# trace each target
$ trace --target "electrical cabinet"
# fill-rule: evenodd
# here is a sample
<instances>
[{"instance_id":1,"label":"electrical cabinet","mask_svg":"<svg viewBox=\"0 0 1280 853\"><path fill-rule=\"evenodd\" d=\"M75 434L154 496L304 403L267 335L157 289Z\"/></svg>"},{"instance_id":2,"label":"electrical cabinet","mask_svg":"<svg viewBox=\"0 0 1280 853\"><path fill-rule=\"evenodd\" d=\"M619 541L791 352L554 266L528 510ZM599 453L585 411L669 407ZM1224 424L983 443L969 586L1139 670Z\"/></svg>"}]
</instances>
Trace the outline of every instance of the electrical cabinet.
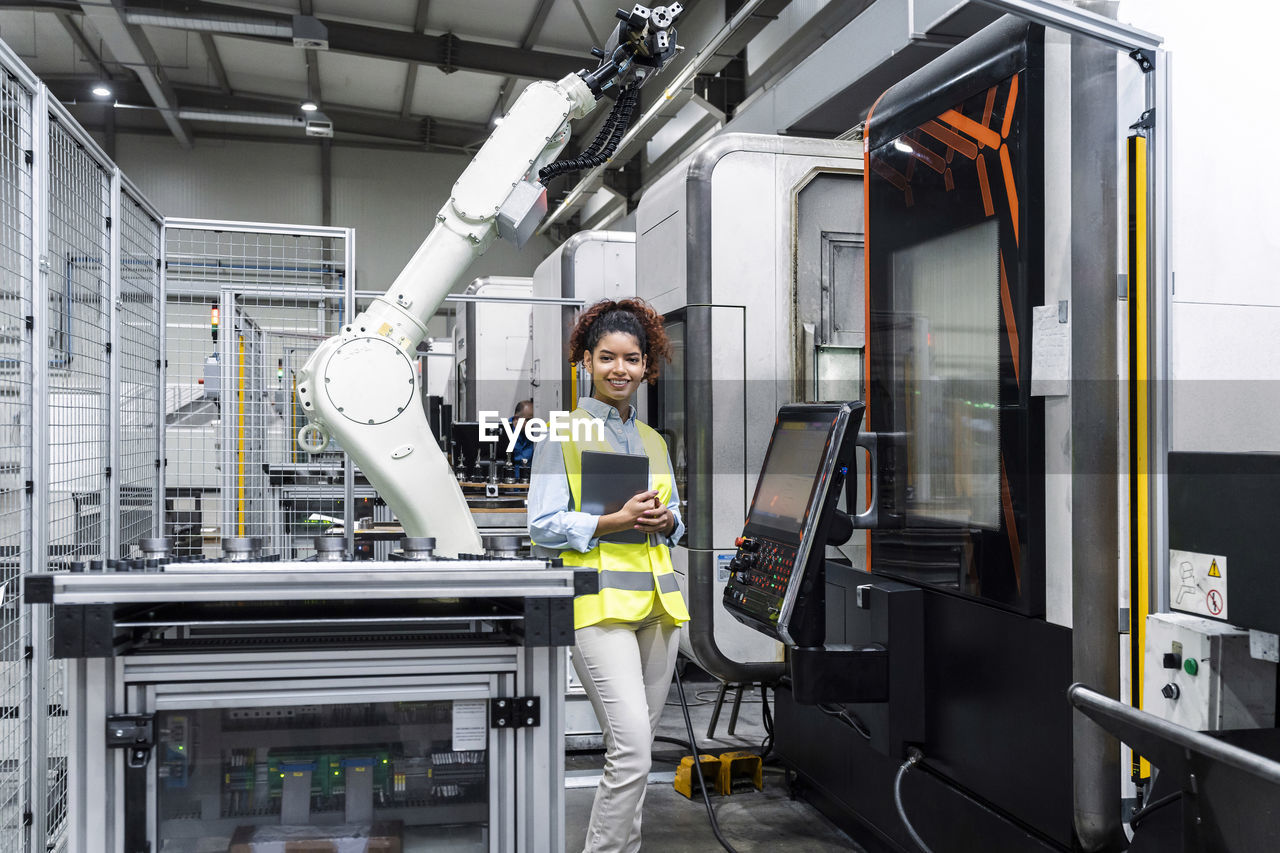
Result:
<instances>
[{"instance_id":1,"label":"electrical cabinet","mask_svg":"<svg viewBox=\"0 0 1280 853\"><path fill-rule=\"evenodd\" d=\"M1144 658L1143 709L1169 721L1198 731L1272 727L1275 723L1276 664L1251 657L1248 631L1206 619L1176 613L1161 613L1148 616Z\"/></svg>"}]
</instances>

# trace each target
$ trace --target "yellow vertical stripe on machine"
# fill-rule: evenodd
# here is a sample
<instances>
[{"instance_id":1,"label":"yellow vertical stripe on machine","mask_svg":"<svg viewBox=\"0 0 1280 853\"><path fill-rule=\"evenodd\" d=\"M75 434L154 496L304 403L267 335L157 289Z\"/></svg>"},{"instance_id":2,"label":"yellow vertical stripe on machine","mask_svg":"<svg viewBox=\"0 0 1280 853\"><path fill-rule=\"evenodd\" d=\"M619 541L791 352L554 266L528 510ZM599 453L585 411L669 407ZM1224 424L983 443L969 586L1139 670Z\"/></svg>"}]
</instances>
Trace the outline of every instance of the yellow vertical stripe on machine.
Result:
<instances>
[{"instance_id":1,"label":"yellow vertical stripe on machine","mask_svg":"<svg viewBox=\"0 0 1280 853\"><path fill-rule=\"evenodd\" d=\"M1147 179L1147 139L1139 134L1128 138L1130 222L1129 259L1130 364L1132 437L1130 453L1132 503L1130 513L1132 551L1130 602L1131 624L1131 670L1133 674L1132 704L1141 708L1146 617L1150 612L1150 467L1149 308L1147 217L1148 196ZM1150 763L1135 754L1134 769L1139 778L1150 778Z\"/></svg>"},{"instance_id":2,"label":"yellow vertical stripe on machine","mask_svg":"<svg viewBox=\"0 0 1280 853\"><path fill-rule=\"evenodd\" d=\"M245 537L245 426L244 403L245 375L245 342L243 337L239 335L237 393L237 536Z\"/></svg>"}]
</instances>

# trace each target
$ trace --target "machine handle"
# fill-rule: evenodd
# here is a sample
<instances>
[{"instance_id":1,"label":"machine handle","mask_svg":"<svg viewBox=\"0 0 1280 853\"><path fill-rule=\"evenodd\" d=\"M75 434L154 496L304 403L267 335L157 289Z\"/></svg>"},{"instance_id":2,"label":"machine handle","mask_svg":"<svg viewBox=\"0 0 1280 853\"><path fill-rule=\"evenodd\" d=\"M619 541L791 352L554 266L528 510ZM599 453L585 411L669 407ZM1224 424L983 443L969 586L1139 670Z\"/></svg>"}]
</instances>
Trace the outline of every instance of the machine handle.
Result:
<instances>
[{"instance_id":1,"label":"machine handle","mask_svg":"<svg viewBox=\"0 0 1280 853\"><path fill-rule=\"evenodd\" d=\"M863 512L850 516L854 529L870 529L878 527L879 522L878 509L878 443L879 435L874 432L859 432L854 445L866 449L869 455L868 464L868 470L870 474L871 486L868 508Z\"/></svg>"}]
</instances>

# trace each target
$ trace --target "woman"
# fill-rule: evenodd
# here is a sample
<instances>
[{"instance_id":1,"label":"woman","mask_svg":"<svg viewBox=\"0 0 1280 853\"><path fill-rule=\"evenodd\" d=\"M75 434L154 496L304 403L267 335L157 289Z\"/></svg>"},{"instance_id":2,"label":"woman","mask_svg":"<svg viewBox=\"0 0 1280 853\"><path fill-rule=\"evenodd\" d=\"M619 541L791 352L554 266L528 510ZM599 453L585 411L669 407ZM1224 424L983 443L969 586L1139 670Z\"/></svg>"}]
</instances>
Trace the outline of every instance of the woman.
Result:
<instances>
[{"instance_id":1,"label":"woman","mask_svg":"<svg viewBox=\"0 0 1280 853\"><path fill-rule=\"evenodd\" d=\"M610 853L640 850L641 815L653 737L667 697L679 647L678 629L689 617L672 569L668 547L684 532L667 444L654 430L636 419L632 398L643 381L654 382L670 350L660 316L641 299L596 302L581 314L570 338L571 362L580 362L591 376L592 395L581 399L571 418L601 420L605 441L540 442L535 452L528 501L531 537L537 546L557 553L567 565L588 566L598 570L600 593L576 597L573 664L600 721L606 748L605 770L596 792L583 853ZM581 452L587 450L648 455L649 489L630 498L620 510L603 516L581 512ZM601 538L630 529L647 534L641 542L623 543ZM575 435L600 435L580 428Z\"/></svg>"}]
</instances>

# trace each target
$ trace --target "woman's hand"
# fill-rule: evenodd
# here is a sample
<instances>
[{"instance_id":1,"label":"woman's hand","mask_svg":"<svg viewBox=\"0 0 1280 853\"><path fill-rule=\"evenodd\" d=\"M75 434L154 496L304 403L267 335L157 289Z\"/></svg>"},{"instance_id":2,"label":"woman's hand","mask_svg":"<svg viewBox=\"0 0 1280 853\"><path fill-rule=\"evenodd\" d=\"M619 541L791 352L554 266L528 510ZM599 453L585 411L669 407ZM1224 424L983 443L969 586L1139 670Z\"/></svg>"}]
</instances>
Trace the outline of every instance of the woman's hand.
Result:
<instances>
[{"instance_id":1,"label":"woman's hand","mask_svg":"<svg viewBox=\"0 0 1280 853\"><path fill-rule=\"evenodd\" d=\"M640 529L639 522L646 512L653 512L657 494L656 490L650 490L635 495L627 501L620 510L600 517L596 529L596 536L606 535L634 528Z\"/></svg>"},{"instance_id":2,"label":"woman's hand","mask_svg":"<svg viewBox=\"0 0 1280 853\"><path fill-rule=\"evenodd\" d=\"M635 524L635 529L640 530L648 534L669 535L675 528L675 519L673 514L667 506L660 503L655 496L651 508L644 511Z\"/></svg>"}]
</instances>

